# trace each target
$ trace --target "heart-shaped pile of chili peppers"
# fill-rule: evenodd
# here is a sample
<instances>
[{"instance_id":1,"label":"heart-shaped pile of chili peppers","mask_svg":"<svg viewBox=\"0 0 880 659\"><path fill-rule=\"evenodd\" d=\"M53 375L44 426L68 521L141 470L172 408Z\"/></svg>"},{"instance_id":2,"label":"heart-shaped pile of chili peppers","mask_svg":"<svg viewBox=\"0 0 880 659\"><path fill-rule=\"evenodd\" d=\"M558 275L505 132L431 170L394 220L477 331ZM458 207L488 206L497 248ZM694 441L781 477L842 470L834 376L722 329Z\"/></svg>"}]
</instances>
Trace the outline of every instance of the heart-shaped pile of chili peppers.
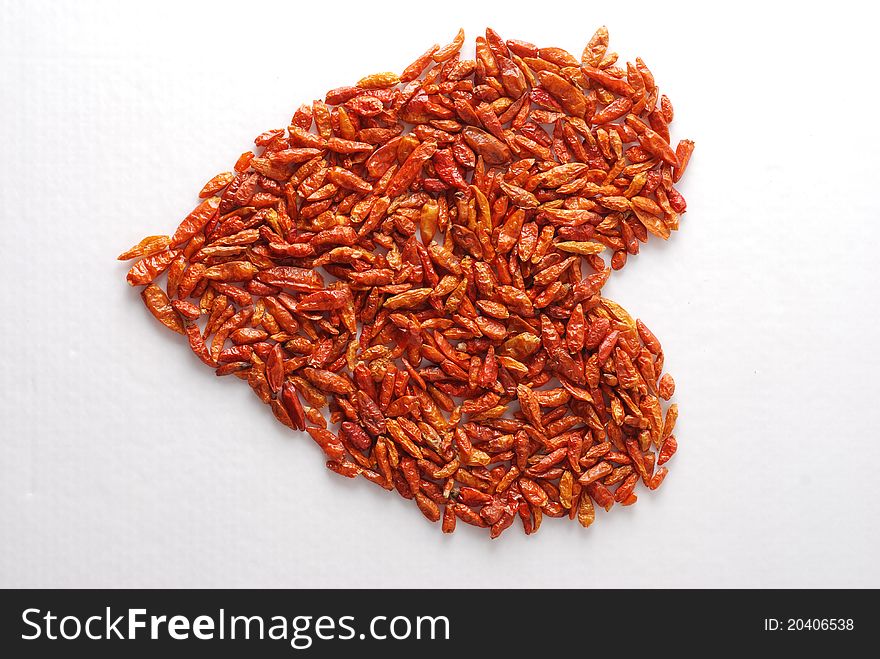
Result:
<instances>
[{"instance_id":1,"label":"heart-shaped pile of chili peppers","mask_svg":"<svg viewBox=\"0 0 880 659\"><path fill-rule=\"evenodd\" d=\"M491 29L476 39L475 59L462 59L463 31L446 47L433 46L400 74L382 72L328 92L325 99L298 108L287 128L263 132L230 171L213 177L199 194L203 200L170 236L150 236L118 258L140 259L127 275L154 316L168 328L187 337L193 352L218 374L244 379L284 425L308 432L326 453L329 469L348 477L361 476L416 503L426 517L451 533L457 520L488 529L495 538L519 517L526 533L537 531L543 516L576 518L586 527L594 521L594 502L604 508L635 503L637 483L656 490L668 471L662 466L675 451L676 404L662 409L675 390L658 341L646 326L600 292L612 269L620 269L650 235L665 239L677 228L686 203L675 188L694 149L690 140L671 146L668 127L674 111L641 58L620 67L601 27L578 58L562 49L503 39ZM167 272L164 288L155 281Z\"/></svg>"}]
</instances>

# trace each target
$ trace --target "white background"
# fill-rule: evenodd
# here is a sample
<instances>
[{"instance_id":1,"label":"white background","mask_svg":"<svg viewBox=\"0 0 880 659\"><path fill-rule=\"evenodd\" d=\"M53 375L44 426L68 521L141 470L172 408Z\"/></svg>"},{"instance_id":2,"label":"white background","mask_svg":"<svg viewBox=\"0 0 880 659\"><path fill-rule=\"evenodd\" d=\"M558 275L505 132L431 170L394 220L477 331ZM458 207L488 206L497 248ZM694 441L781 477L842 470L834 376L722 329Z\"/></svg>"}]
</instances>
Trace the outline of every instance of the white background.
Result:
<instances>
[{"instance_id":1,"label":"white background","mask_svg":"<svg viewBox=\"0 0 880 659\"><path fill-rule=\"evenodd\" d=\"M589 2L518 3L445 1L436 3L301 2L0 3L0 212L2 223L0 285L0 586L505 587L737 587L880 586L880 516L877 512L878 430L878 201L877 38L874 20L856 4ZM176 336L151 319L114 256L146 234L172 232L206 179L229 166L262 130L285 126L296 106L373 71L400 70L433 42L445 43L464 25L469 41L488 24L505 36L579 51L599 24L608 24L613 47L627 60L642 55L677 108L672 137L694 139L698 145L682 189L690 205L679 233L665 245L655 240L606 286L606 293L649 324L665 345L667 366L678 382L680 448L664 486L631 508L615 509L587 530L569 521L548 519L535 537L511 528L498 542L464 524L449 538L424 520L414 505L363 480L350 481L329 473L314 442L281 426L241 381L215 378Z\"/></svg>"}]
</instances>

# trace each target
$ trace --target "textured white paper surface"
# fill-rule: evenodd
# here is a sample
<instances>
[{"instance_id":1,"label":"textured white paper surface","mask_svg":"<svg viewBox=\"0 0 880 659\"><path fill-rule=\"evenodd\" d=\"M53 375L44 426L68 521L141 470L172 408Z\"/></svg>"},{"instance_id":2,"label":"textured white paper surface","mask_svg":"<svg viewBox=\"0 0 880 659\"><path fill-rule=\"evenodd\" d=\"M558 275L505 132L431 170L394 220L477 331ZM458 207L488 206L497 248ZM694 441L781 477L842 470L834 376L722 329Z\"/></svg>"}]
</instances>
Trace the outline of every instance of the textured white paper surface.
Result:
<instances>
[{"instance_id":1,"label":"textured white paper surface","mask_svg":"<svg viewBox=\"0 0 880 659\"><path fill-rule=\"evenodd\" d=\"M0 187L2 194L0 435L0 586L118 586L733 587L880 586L880 517L876 513L878 328L877 260L878 91L867 72L878 53L873 21L861 4L785 5L741 2L729 10L710 4L550 2L539 15L533 2L353 3L118 3L0 2ZM471 38L488 24L508 37L579 51L599 24L609 25L613 46L625 58L644 57L677 108L672 136L693 138L698 145L682 189L690 205L679 233L666 245L654 240L608 284L606 294L646 321L662 341L678 388L680 449L664 487L631 506L600 515L592 529L550 518L536 537L512 529L496 542L462 523L450 538L425 521L414 505L363 480L349 481L329 472L314 442L281 426L241 381L214 377L177 337L152 320L113 257L146 234L172 232L209 176L227 169L260 131L285 126L297 105L374 71L400 70L433 42L446 43L461 24Z\"/></svg>"}]
</instances>

